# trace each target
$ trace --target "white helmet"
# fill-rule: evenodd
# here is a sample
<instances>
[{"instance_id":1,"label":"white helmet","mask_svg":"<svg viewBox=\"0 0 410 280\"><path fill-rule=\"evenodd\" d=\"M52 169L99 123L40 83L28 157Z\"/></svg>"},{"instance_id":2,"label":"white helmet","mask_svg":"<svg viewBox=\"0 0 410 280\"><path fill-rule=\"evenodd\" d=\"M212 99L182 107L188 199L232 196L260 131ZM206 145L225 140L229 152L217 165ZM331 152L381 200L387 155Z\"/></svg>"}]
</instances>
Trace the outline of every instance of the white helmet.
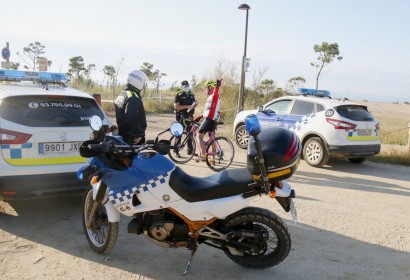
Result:
<instances>
[{"instance_id":1,"label":"white helmet","mask_svg":"<svg viewBox=\"0 0 410 280\"><path fill-rule=\"evenodd\" d=\"M149 80L146 74L140 70L134 70L128 74L127 80L127 84L129 84L134 87L141 91L142 90L145 88L146 84Z\"/></svg>"}]
</instances>

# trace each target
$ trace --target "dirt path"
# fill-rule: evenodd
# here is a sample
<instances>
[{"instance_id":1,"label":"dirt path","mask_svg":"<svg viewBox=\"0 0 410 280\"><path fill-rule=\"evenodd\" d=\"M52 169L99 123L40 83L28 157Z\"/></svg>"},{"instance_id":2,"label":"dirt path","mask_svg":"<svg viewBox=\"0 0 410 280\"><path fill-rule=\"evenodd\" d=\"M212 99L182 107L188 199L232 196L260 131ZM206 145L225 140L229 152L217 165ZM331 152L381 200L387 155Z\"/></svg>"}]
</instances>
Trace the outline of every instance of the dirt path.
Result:
<instances>
[{"instance_id":1,"label":"dirt path","mask_svg":"<svg viewBox=\"0 0 410 280\"><path fill-rule=\"evenodd\" d=\"M161 248L149 242L142 236L127 234L126 227L129 219L125 216L120 224L119 238L113 251L108 255L97 255L89 248L81 224L81 195L16 202L0 202L0 279L183 279L372 279L410 280L410 168L368 162L358 165L345 161L331 161L324 169L311 168L302 161L299 169L289 181L296 191L297 196L298 224L294 225L289 214L285 213L276 202L265 198L255 199L255 204L270 208L286 221L292 236L292 249L287 259L274 268L258 271L243 268L230 261L221 251L201 245L193 261L192 269L186 277L180 277L189 256L189 251L182 249L175 250ZM167 126L173 117L165 116L149 116L149 136ZM180 167L198 176L213 174L204 164L192 162ZM236 149L235 160L232 167L244 166L245 150Z\"/></svg>"}]
</instances>

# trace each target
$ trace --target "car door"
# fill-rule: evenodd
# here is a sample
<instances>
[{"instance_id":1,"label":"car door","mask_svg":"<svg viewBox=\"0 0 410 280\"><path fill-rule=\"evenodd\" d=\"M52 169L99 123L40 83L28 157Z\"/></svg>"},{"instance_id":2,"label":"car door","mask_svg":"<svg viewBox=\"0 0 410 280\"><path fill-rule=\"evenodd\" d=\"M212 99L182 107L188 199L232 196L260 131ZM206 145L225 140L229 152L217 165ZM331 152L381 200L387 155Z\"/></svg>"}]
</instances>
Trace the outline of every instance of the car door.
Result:
<instances>
[{"instance_id":1,"label":"car door","mask_svg":"<svg viewBox=\"0 0 410 280\"><path fill-rule=\"evenodd\" d=\"M257 113L257 117L259 121L262 128L267 127L272 127L276 126L283 127L284 125L284 118L285 118L290 106L293 100L289 99L281 99L268 104L262 108L262 110Z\"/></svg>"},{"instance_id":2,"label":"car door","mask_svg":"<svg viewBox=\"0 0 410 280\"><path fill-rule=\"evenodd\" d=\"M289 115L287 115L283 122L284 123L284 127L296 132L298 134L305 128L311 125L314 119L316 110L316 103L308 100L295 100Z\"/></svg>"}]
</instances>

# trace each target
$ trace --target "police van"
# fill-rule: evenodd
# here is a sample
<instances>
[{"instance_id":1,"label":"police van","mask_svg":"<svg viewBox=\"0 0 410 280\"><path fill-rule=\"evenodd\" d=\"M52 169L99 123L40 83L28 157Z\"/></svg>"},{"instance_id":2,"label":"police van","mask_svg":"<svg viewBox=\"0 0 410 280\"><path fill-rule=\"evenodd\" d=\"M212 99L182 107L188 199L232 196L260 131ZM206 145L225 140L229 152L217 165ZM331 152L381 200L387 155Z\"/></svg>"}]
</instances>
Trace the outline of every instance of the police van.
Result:
<instances>
[{"instance_id":1,"label":"police van","mask_svg":"<svg viewBox=\"0 0 410 280\"><path fill-rule=\"evenodd\" d=\"M299 95L280 97L269 102L255 110L243 111L237 114L233 126L233 132L237 145L241 148L247 147L249 137L245 131L244 120L248 114L256 114L262 128L274 126L284 127L295 132L301 140L303 147L303 158L310 166L321 167L326 164L329 158L346 158L354 163L362 163L366 157L373 156L379 153L381 146L379 136L379 122L371 115L366 106L348 101L341 101L332 99L329 91L300 88Z\"/></svg>"},{"instance_id":2,"label":"police van","mask_svg":"<svg viewBox=\"0 0 410 280\"><path fill-rule=\"evenodd\" d=\"M0 69L0 200L46 195L76 191L84 188L84 183L77 180L76 173L78 167L86 161L79 154L79 148L82 142L89 139L92 132L89 125L89 118L94 115L98 115L104 120L105 124L111 126L111 123L95 99L86 93L67 87L67 79L64 73L36 72Z\"/></svg>"}]
</instances>

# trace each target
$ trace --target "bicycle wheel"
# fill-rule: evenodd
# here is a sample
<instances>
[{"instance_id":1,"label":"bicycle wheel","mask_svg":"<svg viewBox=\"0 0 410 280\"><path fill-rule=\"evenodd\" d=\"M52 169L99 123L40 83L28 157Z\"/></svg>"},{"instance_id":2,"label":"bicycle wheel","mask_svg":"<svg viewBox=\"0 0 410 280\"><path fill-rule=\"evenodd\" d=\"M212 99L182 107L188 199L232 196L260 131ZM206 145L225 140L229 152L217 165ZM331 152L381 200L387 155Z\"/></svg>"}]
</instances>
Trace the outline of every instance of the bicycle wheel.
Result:
<instances>
[{"instance_id":1,"label":"bicycle wheel","mask_svg":"<svg viewBox=\"0 0 410 280\"><path fill-rule=\"evenodd\" d=\"M168 154L171 160L176 163L182 164L186 163L191 160L195 153L196 148L196 144L192 134L188 134L187 132L183 132L181 136L179 137L172 136L170 140L172 146L179 146L179 149L174 149L176 150L170 149L170 150Z\"/></svg>"},{"instance_id":2,"label":"bicycle wheel","mask_svg":"<svg viewBox=\"0 0 410 280\"><path fill-rule=\"evenodd\" d=\"M221 171L229 167L233 160L234 156L234 147L232 143L228 138L224 137L216 137L213 141L212 140L206 148L206 162L209 168L216 172Z\"/></svg>"}]
</instances>

